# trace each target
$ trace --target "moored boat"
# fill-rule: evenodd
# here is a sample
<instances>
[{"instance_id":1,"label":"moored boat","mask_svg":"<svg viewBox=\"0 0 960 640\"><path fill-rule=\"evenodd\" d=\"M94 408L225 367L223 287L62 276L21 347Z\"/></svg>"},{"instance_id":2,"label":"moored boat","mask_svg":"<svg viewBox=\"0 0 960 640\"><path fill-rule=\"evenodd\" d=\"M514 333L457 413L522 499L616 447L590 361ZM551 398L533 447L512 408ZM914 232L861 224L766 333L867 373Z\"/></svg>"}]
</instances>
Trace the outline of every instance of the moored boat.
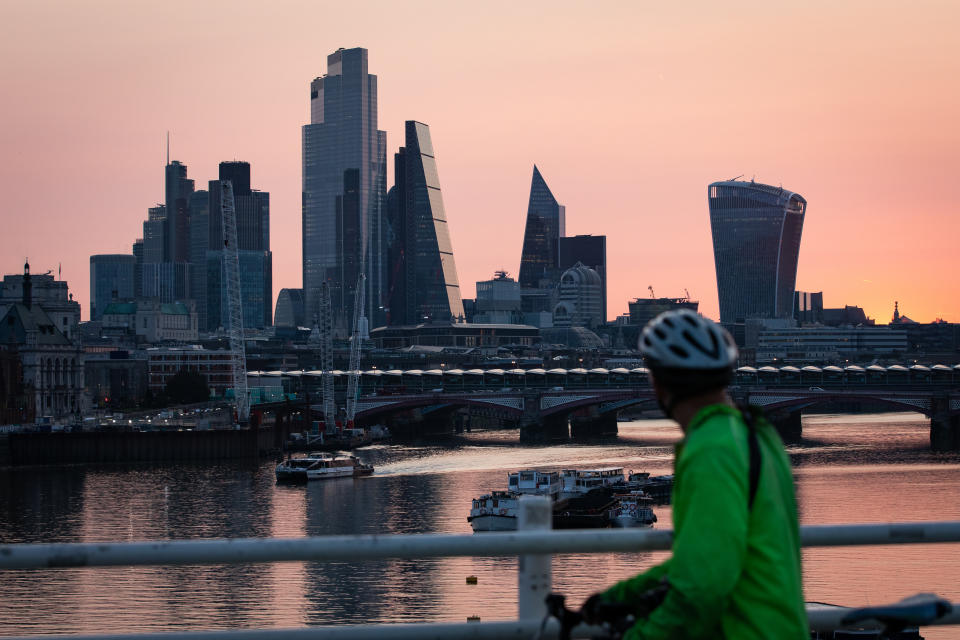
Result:
<instances>
[{"instance_id":1,"label":"moored boat","mask_svg":"<svg viewBox=\"0 0 960 640\"><path fill-rule=\"evenodd\" d=\"M652 527L657 520L652 508L653 499L641 491L630 491L632 492L615 495L616 504L610 511L608 516L612 526L625 528L642 527Z\"/></svg>"},{"instance_id":2,"label":"moored boat","mask_svg":"<svg viewBox=\"0 0 960 640\"><path fill-rule=\"evenodd\" d=\"M509 531L517 529L518 500L520 494L510 491L493 491L473 500L470 514L467 519L474 532L483 531Z\"/></svg>"},{"instance_id":3,"label":"moored boat","mask_svg":"<svg viewBox=\"0 0 960 640\"><path fill-rule=\"evenodd\" d=\"M302 457L291 457L277 465L276 470L277 482L304 483L313 480L363 476L372 474L374 470L372 466L363 464L356 456L339 456L327 453L315 452Z\"/></svg>"}]
</instances>

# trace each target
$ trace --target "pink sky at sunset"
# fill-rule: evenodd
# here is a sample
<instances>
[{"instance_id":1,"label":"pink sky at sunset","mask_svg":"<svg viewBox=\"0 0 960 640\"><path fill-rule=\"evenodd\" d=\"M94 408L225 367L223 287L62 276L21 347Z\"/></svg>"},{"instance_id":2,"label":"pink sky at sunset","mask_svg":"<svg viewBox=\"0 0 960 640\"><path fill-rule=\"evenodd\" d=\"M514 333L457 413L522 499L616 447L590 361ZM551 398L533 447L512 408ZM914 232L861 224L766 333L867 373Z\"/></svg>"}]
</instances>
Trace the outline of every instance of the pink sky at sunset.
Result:
<instances>
[{"instance_id":1,"label":"pink sky at sunset","mask_svg":"<svg viewBox=\"0 0 960 640\"><path fill-rule=\"evenodd\" d=\"M960 39L956 34L960 5L954 2L724 3L428 2L14 2L0 1L0 142L3 152L0 270L17 274L27 255L35 271L62 268L86 319L89 311L89 255L130 252L149 207L162 200L165 132L172 132L172 158L184 162L201 189L223 159L249 160L255 187L270 192L275 289L301 286L301 126L309 121L309 81L326 71L326 55L339 47L365 46L379 83L379 126L388 132L388 187L392 182L392 155L403 142L403 121L414 119L430 124L463 296L474 296L474 283L501 268L517 274L532 166L536 163L567 214L567 232L608 235L608 305L611 319L652 285L658 295L682 295L687 288L706 315L717 317L717 294L706 196L708 183L741 175L802 193L808 202L796 288L823 292L827 307L858 304L879 321L889 321L895 299L914 321L960 320L958 181L960 174Z\"/></svg>"}]
</instances>

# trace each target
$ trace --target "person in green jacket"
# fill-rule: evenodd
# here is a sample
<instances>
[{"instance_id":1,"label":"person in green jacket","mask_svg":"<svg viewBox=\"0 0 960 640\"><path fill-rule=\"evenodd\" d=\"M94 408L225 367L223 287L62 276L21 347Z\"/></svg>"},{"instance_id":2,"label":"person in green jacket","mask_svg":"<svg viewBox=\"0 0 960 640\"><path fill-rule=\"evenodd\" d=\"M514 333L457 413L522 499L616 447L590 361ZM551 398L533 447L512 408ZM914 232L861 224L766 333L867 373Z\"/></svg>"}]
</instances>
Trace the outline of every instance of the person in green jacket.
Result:
<instances>
[{"instance_id":1,"label":"person in green jacket","mask_svg":"<svg viewBox=\"0 0 960 640\"><path fill-rule=\"evenodd\" d=\"M588 622L597 622L602 603L622 603L634 610L638 620L624 635L625 640L697 638L758 639L805 639L810 638L802 591L798 520L792 475L784 447L774 428L752 407L741 413L727 393L738 351L727 330L689 310L664 312L643 329L639 347L649 369L657 399L667 416L680 423L685 438L676 446L673 497L674 534L671 559L588 599L581 611Z\"/></svg>"}]
</instances>

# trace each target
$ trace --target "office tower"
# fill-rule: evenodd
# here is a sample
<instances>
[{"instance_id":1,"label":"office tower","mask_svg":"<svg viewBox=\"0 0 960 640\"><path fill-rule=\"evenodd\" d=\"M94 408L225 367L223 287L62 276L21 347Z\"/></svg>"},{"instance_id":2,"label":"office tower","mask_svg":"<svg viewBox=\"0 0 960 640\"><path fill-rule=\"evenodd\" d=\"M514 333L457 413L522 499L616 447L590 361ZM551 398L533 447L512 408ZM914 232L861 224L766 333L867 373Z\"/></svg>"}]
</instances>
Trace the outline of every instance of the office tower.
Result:
<instances>
[{"instance_id":1,"label":"office tower","mask_svg":"<svg viewBox=\"0 0 960 640\"><path fill-rule=\"evenodd\" d=\"M191 194L189 201L190 216L189 233L190 291L195 304L199 329L206 330L207 319L206 315L207 269L206 263L210 242L210 214L209 193L205 190L198 190Z\"/></svg>"},{"instance_id":2,"label":"office tower","mask_svg":"<svg viewBox=\"0 0 960 640\"><path fill-rule=\"evenodd\" d=\"M165 166L165 199L166 212L164 262L189 262L189 219L190 211L189 207L190 197L194 190L194 181L187 178L187 166L175 160Z\"/></svg>"},{"instance_id":3,"label":"office tower","mask_svg":"<svg viewBox=\"0 0 960 640\"><path fill-rule=\"evenodd\" d=\"M305 326L303 293L303 289L286 288L282 288L278 295L275 309L274 326L279 327L294 327Z\"/></svg>"},{"instance_id":4,"label":"office tower","mask_svg":"<svg viewBox=\"0 0 960 640\"><path fill-rule=\"evenodd\" d=\"M799 194L777 187L757 183L733 180L709 184L708 195L718 290L721 323L733 325L751 317L792 318L796 273L806 202Z\"/></svg>"},{"instance_id":5,"label":"office tower","mask_svg":"<svg viewBox=\"0 0 960 640\"><path fill-rule=\"evenodd\" d=\"M148 218L143 224L143 263L160 263L164 261L164 257L166 217L166 207L162 204L148 209Z\"/></svg>"},{"instance_id":6,"label":"office tower","mask_svg":"<svg viewBox=\"0 0 960 640\"><path fill-rule=\"evenodd\" d=\"M377 129L377 77L368 73L368 54L366 48L338 49L327 57L327 74L311 81L311 123L303 126L302 229L303 282L307 320L310 324L317 311L317 295L322 282L329 282L336 329L346 332L353 317L354 290L361 271L366 274L366 305L370 326L382 325L385 288L384 277L385 245L381 220L385 197L386 165L386 133Z\"/></svg>"},{"instance_id":7,"label":"office tower","mask_svg":"<svg viewBox=\"0 0 960 640\"><path fill-rule=\"evenodd\" d=\"M801 324L819 323L823 321L824 310L823 299L823 292L812 292L794 291L793 313L794 317Z\"/></svg>"},{"instance_id":8,"label":"office tower","mask_svg":"<svg viewBox=\"0 0 960 640\"><path fill-rule=\"evenodd\" d=\"M262 328L271 325L273 320L272 269L272 254L270 250L269 217L269 193L251 189L250 165L244 161L220 162L219 180L209 181L207 248L205 257L204 296L198 298L198 314L201 319L201 331L214 331L228 324L228 308L223 276L221 181L228 180L241 186L234 189L234 202L237 220L238 252L240 267L241 304L244 328Z\"/></svg>"},{"instance_id":9,"label":"office tower","mask_svg":"<svg viewBox=\"0 0 960 640\"><path fill-rule=\"evenodd\" d=\"M570 237L560 237L558 242L559 252L559 269L564 270L571 268L578 262L592 269L601 277L601 317L603 322L607 322L607 292L606 269L606 236L578 235Z\"/></svg>"},{"instance_id":10,"label":"office tower","mask_svg":"<svg viewBox=\"0 0 960 640\"><path fill-rule=\"evenodd\" d=\"M395 156L395 184L387 198L390 233L388 291L389 325L417 324L426 321L446 322L462 318L464 314L452 247L444 208L435 158L428 125L408 120L405 124L405 144Z\"/></svg>"},{"instance_id":11,"label":"office tower","mask_svg":"<svg viewBox=\"0 0 960 640\"><path fill-rule=\"evenodd\" d=\"M140 298L142 295L142 274L143 268L144 246L143 239L138 239L133 243L132 250L132 254L135 258L134 275L134 298Z\"/></svg>"},{"instance_id":12,"label":"office tower","mask_svg":"<svg viewBox=\"0 0 960 640\"><path fill-rule=\"evenodd\" d=\"M518 280L522 288L539 288L543 279L552 280L554 285L560 276L558 248L558 240L565 235L565 207L559 204L544 180L538 168L534 165Z\"/></svg>"},{"instance_id":13,"label":"office tower","mask_svg":"<svg viewBox=\"0 0 960 640\"><path fill-rule=\"evenodd\" d=\"M133 255L117 254L90 255L90 320L100 320L104 310L111 301L132 300L135 295L135 269L136 259Z\"/></svg>"}]
</instances>

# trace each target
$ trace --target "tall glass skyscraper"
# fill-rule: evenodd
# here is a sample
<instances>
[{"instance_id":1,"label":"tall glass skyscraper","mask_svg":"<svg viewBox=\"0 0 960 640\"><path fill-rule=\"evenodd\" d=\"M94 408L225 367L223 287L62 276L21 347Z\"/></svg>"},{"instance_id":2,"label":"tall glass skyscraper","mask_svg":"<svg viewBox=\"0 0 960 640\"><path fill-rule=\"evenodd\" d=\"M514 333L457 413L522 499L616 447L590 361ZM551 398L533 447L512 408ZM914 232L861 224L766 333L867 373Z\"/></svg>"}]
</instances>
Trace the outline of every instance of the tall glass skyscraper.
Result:
<instances>
[{"instance_id":1,"label":"tall glass skyscraper","mask_svg":"<svg viewBox=\"0 0 960 640\"><path fill-rule=\"evenodd\" d=\"M415 324L428 320L446 322L463 317L464 312L430 133L427 124L408 120L405 124L405 145L395 156L395 185L388 194L389 244L388 287L389 325Z\"/></svg>"},{"instance_id":2,"label":"tall glass skyscraper","mask_svg":"<svg viewBox=\"0 0 960 640\"><path fill-rule=\"evenodd\" d=\"M135 255L115 254L90 255L90 320L100 320L104 310L111 301L128 301L133 299L135 294L135 268L136 260Z\"/></svg>"},{"instance_id":3,"label":"tall glass skyscraper","mask_svg":"<svg viewBox=\"0 0 960 640\"><path fill-rule=\"evenodd\" d=\"M534 165L519 274L519 283L522 288L538 288L543 277L559 281L560 272L558 243L560 237L565 237L565 207L557 202L538 169Z\"/></svg>"},{"instance_id":4,"label":"tall glass skyscraper","mask_svg":"<svg viewBox=\"0 0 960 640\"><path fill-rule=\"evenodd\" d=\"M718 289L721 322L727 324L742 322L748 317L792 318L796 275L806 200L798 194L779 187L744 181L724 181L709 184L708 195Z\"/></svg>"},{"instance_id":5,"label":"tall glass skyscraper","mask_svg":"<svg viewBox=\"0 0 960 640\"><path fill-rule=\"evenodd\" d=\"M385 242L381 214L385 199L386 161L386 133L377 129L377 77L368 73L368 51L362 48L338 49L327 57L327 74L311 81L311 123L303 126L302 215L302 235L303 283L307 320L310 325L317 310L317 296L322 282L329 282L336 325L341 331L347 330L353 318L353 300L357 279L361 272L366 274L366 308L371 327L383 323Z\"/></svg>"}]
</instances>

